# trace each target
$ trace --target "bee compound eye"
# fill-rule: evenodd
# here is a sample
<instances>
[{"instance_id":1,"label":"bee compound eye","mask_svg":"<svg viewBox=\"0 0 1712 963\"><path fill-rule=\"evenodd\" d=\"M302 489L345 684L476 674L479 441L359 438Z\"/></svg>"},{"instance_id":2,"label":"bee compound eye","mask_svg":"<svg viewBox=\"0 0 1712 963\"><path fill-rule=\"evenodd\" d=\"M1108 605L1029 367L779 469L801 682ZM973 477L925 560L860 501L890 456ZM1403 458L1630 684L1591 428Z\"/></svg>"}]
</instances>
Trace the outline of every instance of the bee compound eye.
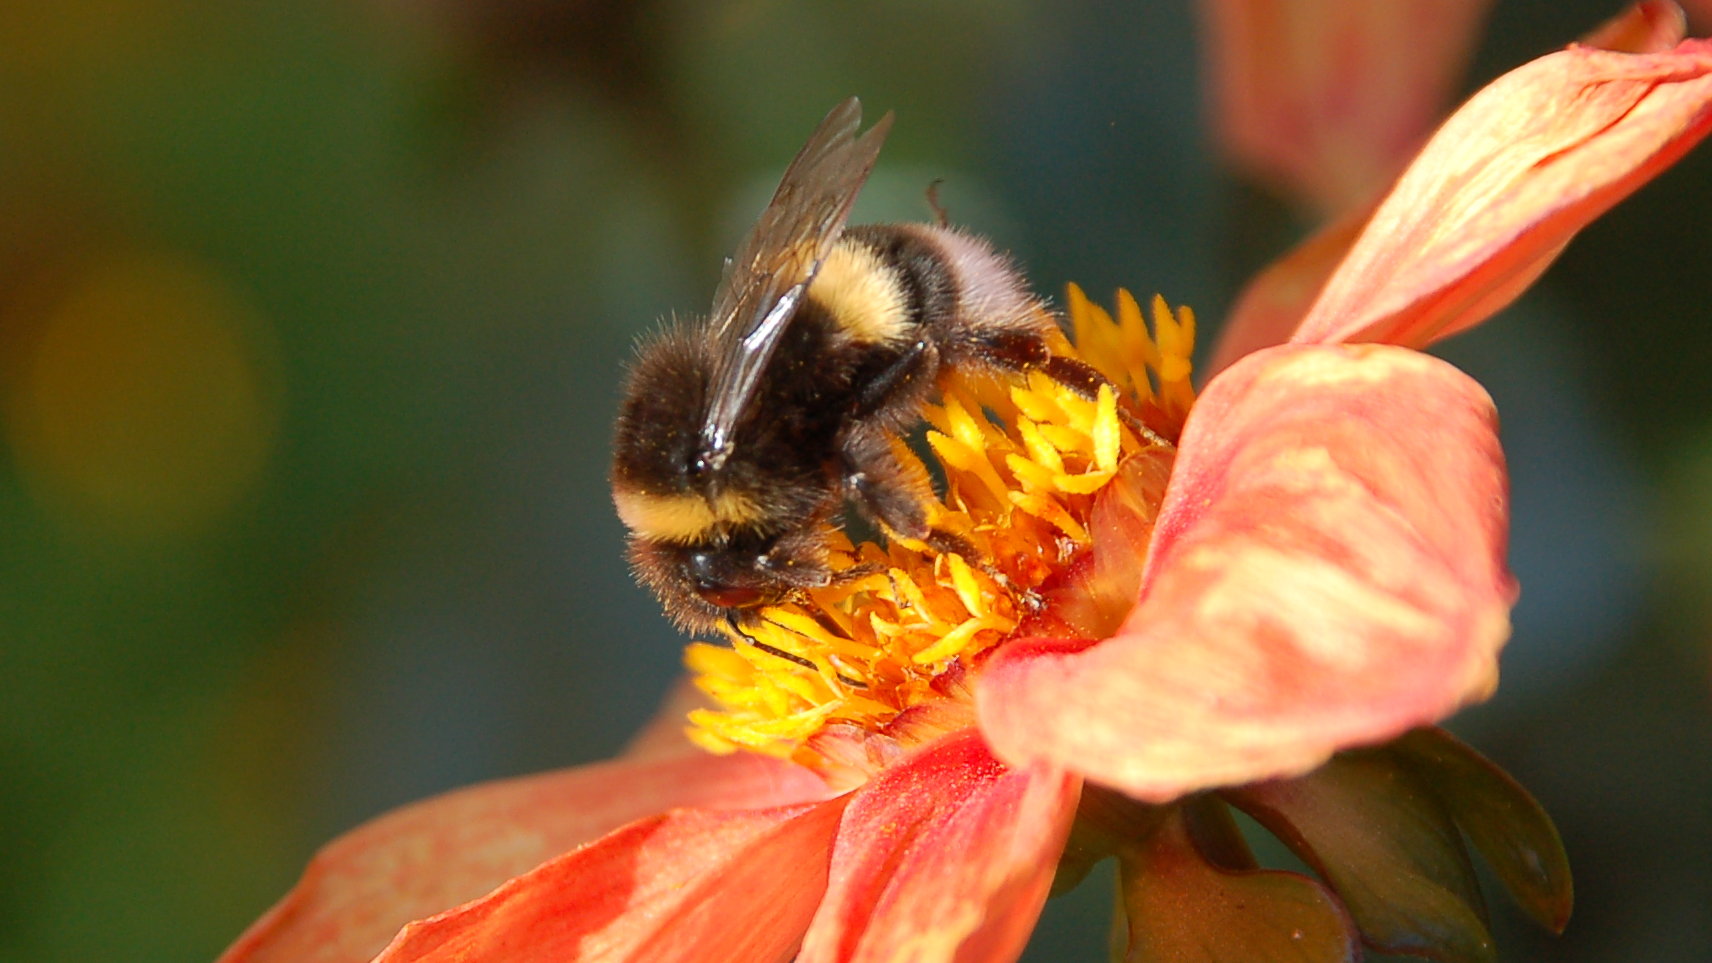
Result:
<instances>
[{"instance_id":1,"label":"bee compound eye","mask_svg":"<svg viewBox=\"0 0 1712 963\"><path fill-rule=\"evenodd\" d=\"M717 577L718 562L714 553L707 551L696 551L688 554L684 559L683 565L686 575L699 587L714 584L719 581Z\"/></svg>"}]
</instances>

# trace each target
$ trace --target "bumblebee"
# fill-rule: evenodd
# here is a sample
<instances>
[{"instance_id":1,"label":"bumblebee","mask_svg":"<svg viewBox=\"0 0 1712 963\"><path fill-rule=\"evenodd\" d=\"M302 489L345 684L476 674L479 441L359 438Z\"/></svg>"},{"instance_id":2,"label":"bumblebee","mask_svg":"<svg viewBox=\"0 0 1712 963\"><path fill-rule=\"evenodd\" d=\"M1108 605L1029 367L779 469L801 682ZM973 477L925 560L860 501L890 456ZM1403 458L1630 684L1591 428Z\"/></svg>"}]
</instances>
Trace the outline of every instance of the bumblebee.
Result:
<instances>
[{"instance_id":1,"label":"bumblebee","mask_svg":"<svg viewBox=\"0 0 1712 963\"><path fill-rule=\"evenodd\" d=\"M895 457L891 440L918 420L920 408L946 369L1040 370L1090 396L1104 380L1083 362L1050 354L1047 343L1058 322L1005 256L980 239L944 225L912 223L848 227L845 222L893 121L890 112L862 134L860 102L852 97L830 111L786 170L776 192L727 265L707 319L669 327L640 343L617 421L611 481L617 512L630 531L629 556L637 578L660 599L669 617L686 631L707 631L723 621L738 629L757 609L832 583L824 529L847 502L889 531L946 551L965 547L956 536L932 529L925 507L933 495L930 480Z\"/></svg>"}]
</instances>

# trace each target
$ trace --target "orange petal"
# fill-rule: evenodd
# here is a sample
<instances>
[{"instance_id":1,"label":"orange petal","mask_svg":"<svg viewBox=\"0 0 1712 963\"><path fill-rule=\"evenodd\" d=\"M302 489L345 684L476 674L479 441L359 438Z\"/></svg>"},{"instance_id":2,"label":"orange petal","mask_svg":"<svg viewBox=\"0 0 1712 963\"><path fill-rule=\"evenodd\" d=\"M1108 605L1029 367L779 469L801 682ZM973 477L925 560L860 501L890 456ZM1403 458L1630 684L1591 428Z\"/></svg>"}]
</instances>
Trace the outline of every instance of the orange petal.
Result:
<instances>
[{"instance_id":1,"label":"orange petal","mask_svg":"<svg viewBox=\"0 0 1712 963\"><path fill-rule=\"evenodd\" d=\"M732 808L757 807L824 798L828 792L819 779L800 767L756 755L717 757L704 755L606 763L476 786L402 808L354 830L325 847L310 864L297 886L231 946L218 963L258 963L313 960L319 963L357 963L371 959L403 925L481 895L510 878L639 817L675 805Z\"/></svg>"},{"instance_id":2,"label":"orange petal","mask_svg":"<svg viewBox=\"0 0 1712 963\"><path fill-rule=\"evenodd\" d=\"M681 810L643 819L512 880L486 897L406 927L373 963L566 963L570 961L665 963L672 961L759 963L791 960L825 885L830 849L846 797L815 804L736 812Z\"/></svg>"},{"instance_id":3,"label":"orange petal","mask_svg":"<svg viewBox=\"0 0 1712 963\"><path fill-rule=\"evenodd\" d=\"M1712 128L1712 41L1687 41L1668 53L1630 54L1576 47L1538 59L1498 79L1477 94L1440 129L1385 200L1292 339L1299 343L1374 341L1421 346L1478 323L1513 300L1548 265L1575 232L1677 160Z\"/></svg>"},{"instance_id":4,"label":"orange petal","mask_svg":"<svg viewBox=\"0 0 1712 963\"><path fill-rule=\"evenodd\" d=\"M1462 72L1490 0L1292 0L1217 0L1204 4L1211 85L1219 137L1232 161L1262 180L1329 213L1369 199L1400 169L1443 114Z\"/></svg>"},{"instance_id":5,"label":"orange petal","mask_svg":"<svg viewBox=\"0 0 1712 963\"><path fill-rule=\"evenodd\" d=\"M1079 796L1080 780L1051 768L1008 769L996 761L973 730L942 738L888 771L856 794L841 827L825 901L805 937L800 963L839 961L1012 961L1021 953L1048 892Z\"/></svg>"},{"instance_id":6,"label":"orange petal","mask_svg":"<svg viewBox=\"0 0 1712 963\"><path fill-rule=\"evenodd\" d=\"M1017 765L1045 759L1144 800L1163 801L1197 789L1304 772L1343 747L1386 739L1490 694L1515 588L1504 564L1507 517L1506 479L1491 401L1477 384L1442 361L1406 349L1376 346L1277 347L1246 358L1213 381L1192 412L1155 531L1140 598L1117 636L1078 653L1048 643L1008 646L997 653L976 685L980 725L999 757Z\"/></svg>"}]
</instances>

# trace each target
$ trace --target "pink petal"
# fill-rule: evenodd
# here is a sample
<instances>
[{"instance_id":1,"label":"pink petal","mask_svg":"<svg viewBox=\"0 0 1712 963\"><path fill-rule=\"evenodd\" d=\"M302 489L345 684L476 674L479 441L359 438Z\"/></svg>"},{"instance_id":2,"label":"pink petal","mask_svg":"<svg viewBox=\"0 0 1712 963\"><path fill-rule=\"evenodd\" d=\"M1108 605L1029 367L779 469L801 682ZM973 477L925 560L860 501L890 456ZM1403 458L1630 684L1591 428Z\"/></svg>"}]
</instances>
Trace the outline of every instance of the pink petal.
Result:
<instances>
[{"instance_id":1,"label":"pink petal","mask_svg":"<svg viewBox=\"0 0 1712 963\"><path fill-rule=\"evenodd\" d=\"M976 686L980 725L999 757L1016 764L1048 760L1145 800L1166 800L1197 789L1304 772L1345 746L1382 741L1490 693L1515 591L1505 566L1506 480L1491 402L1478 385L1447 364L1419 353L1385 346L1282 347L1251 355L1214 380L1192 411L1154 537L1138 603L1116 637L1077 653L1051 643L1007 646L994 657Z\"/></svg>"},{"instance_id":2,"label":"pink petal","mask_svg":"<svg viewBox=\"0 0 1712 963\"><path fill-rule=\"evenodd\" d=\"M855 795L841 826L826 898L805 939L799 963L838 961L1007 961L1019 956L1046 898L1079 796L1080 779L1043 766L1011 770L996 761L973 730L944 737L888 771Z\"/></svg>"},{"instance_id":3,"label":"pink petal","mask_svg":"<svg viewBox=\"0 0 1712 963\"><path fill-rule=\"evenodd\" d=\"M847 797L815 804L736 812L680 810L643 819L513 880L483 898L405 928L374 963L570 963L576 961L667 963L674 961L756 963L791 960L824 889L831 845Z\"/></svg>"},{"instance_id":4,"label":"pink petal","mask_svg":"<svg viewBox=\"0 0 1712 963\"><path fill-rule=\"evenodd\" d=\"M371 959L405 923L472 899L520 873L637 818L676 805L722 808L757 807L824 798L827 788L808 770L759 756L716 757L703 754L601 764L476 786L399 809L352 831L320 850L296 887L238 939L219 963L263 963L276 960L354 963Z\"/></svg>"},{"instance_id":5,"label":"pink petal","mask_svg":"<svg viewBox=\"0 0 1712 963\"><path fill-rule=\"evenodd\" d=\"M1478 323L1513 300L1548 264L1579 229L1676 161L1712 128L1712 41L1686 41L1669 53L1629 54L1576 47L1538 59L1498 79L1476 95L1443 126L1395 186L1291 340L1300 343L1375 341L1421 346Z\"/></svg>"},{"instance_id":6,"label":"pink petal","mask_svg":"<svg viewBox=\"0 0 1712 963\"><path fill-rule=\"evenodd\" d=\"M1490 0L1292 0L1213 0L1203 3L1214 105L1222 147L1234 162L1262 180L1329 213L1368 201L1397 173L1441 117L1460 78Z\"/></svg>"}]
</instances>

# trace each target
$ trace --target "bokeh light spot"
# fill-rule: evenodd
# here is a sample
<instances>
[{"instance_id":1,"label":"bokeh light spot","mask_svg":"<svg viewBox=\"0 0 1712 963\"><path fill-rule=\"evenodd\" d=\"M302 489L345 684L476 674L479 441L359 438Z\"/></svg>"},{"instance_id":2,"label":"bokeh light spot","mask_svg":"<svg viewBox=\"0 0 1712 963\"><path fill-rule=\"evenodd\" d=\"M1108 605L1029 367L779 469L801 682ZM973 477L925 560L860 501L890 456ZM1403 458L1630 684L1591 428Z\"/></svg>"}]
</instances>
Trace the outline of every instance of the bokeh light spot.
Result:
<instances>
[{"instance_id":1,"label":"bokeh light spot","mask_svg":"<svg viewBox=\"0 0 1712 963\"><path fill-rule=\"evenodd\" d=\"M209 266L176 254L132 252L92 262L34 325L39 330L6 401L5 426L20 472L45 510L67 525L111 538L148 538L192 533L225 514L258 480L274 443L279 413L277 357L270 331L235 287Z\"/></svg>"}]
</instances>

